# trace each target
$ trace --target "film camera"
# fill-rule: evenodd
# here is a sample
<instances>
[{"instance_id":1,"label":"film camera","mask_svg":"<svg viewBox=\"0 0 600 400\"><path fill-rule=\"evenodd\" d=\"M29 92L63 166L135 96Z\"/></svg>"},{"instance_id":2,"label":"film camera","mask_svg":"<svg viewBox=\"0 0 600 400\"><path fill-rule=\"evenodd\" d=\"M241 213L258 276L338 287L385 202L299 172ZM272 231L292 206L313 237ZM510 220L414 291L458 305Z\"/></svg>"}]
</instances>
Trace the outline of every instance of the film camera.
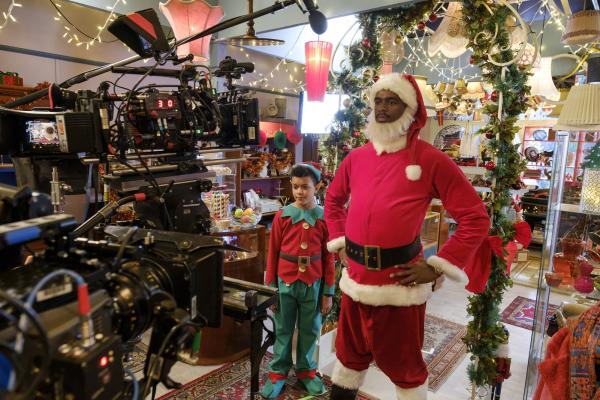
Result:
<instances>
[{"instance_id":1,"label":"film camera","mask_svg":"<svg viewBox=\"0 0 600 400\"><path fill-rule=\"evenodd\" d=\"M132 382L123 379L122 344L152 328L149 349L144 369L144 378L136 390L144 395L153 383L162 382L169 388L176 385L167 375L177 359L177 351L190 334L190 328L220 326L223 304L223 240L214 237L117 226L105 226L102 241L73 236L76 223L70 216L62 214L0 224L0 256L3 260L0 278L3 283L0 295L2 314L0 321L0 389L1 398L111 399L132 394L134 390ZM25 204L9 198L0 199L3 215L14 215L12 207ZM36 254L24 265L15 255L14 248L28 249Z\"/></svg>"}]
</instances>

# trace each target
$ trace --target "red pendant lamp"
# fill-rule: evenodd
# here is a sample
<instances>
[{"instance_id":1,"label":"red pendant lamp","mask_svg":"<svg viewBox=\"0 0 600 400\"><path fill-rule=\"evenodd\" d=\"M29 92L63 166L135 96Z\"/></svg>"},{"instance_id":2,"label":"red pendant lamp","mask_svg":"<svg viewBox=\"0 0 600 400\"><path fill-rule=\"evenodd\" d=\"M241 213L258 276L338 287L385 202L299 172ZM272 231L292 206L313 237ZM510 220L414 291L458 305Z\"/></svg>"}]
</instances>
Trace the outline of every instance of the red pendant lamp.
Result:
<instances>
[{"instance_id":1,"label":"red pendant lamp","mask_svg":"<svg viewBox=\"0 0 600 400\"><path fill-rule=\"evenodd\" d=\"M329 42L319 41L310 41L305 43L306 73L306 88L308 101L323 101L325 95L332 54L333 44Z\"/></svg>"},{"instance_id":2,"label":"red pendant lamp","mask_svg":"<svg viewBox=\"0 0 600 400\"><path fill-rule=\"evenodd\" d=\"M173 29L176 39L179 40L204 30L211 27L220 21L224 15L223 9L218 6L212 6L203 0L168 0L164 3L159 3L159 8ZM191 53L194 55L194 61L199 62L205 62L209 60L211 34L185 44L178 46L177 53L178 57L184 57Z\"/></svg>"}]
</instances>

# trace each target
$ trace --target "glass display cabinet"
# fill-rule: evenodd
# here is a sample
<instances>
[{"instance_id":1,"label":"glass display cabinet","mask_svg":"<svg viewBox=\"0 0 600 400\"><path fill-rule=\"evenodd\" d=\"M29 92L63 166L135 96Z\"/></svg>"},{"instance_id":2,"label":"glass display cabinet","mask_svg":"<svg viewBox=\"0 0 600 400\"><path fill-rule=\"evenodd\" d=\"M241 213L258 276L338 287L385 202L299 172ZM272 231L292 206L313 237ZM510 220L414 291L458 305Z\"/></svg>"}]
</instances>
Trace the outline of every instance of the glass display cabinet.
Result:
<instances>
[{"instance_id":1,"label":"glass display cabinet","mask_svg":"<svg viewBox=\"0 0 600 400\"><path fill-rule=\"evenodd\" d=\"M600 171L589 165L582 169L579 164L591 154L594 145L600 141L600 132L566 132L558 131L556 135L553 151L553 162L541 264L538 279L534 324L531 339L525 389L525 399L532 399L539 380L539 364L544 358L548 342L557 329L563 326L569 318L575 318L588 307L598 301L600 294L594 287L594 281L600 274ZM600 152L600 146L594 150Z\"/></svg>"}]
</instances>

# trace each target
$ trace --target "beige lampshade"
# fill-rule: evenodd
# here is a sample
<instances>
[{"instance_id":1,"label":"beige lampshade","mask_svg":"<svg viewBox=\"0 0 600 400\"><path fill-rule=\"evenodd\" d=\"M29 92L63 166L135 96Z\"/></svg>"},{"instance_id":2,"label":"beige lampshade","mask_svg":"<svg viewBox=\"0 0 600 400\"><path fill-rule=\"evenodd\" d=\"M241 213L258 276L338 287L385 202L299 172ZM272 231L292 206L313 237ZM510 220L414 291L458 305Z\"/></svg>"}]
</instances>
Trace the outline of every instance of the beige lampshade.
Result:
<instances>
[{"instance_id":1,"label":"beige lampshade","mask_svg":"<svg viewBox=\"0 0 600 400\"><path fill-rule=\"evenodd\" d=\"M447 85L446 83L446 88L443 94L446 97L452 97L454 94L454 84L452 83L448 83Z\"/></svg>"},{"instance_id":2,"label":"beige lampshade","mask_svg":"<svg viewBox=\"0 0 600 400\"><path fill-rule=\"evenodd\" d=\"M462 95L467 92L466 82L462 78L458 78L460 79L457 79L454 85L454 89L457 94Z\"/></svg>"},{"instance_id":3,"label":"beige lampshade","mask_svg":"<svg viewBox=\"0 0 600 400\"><path fill-rule=\"evenodd\" d=\"M468 100L475 100L480 99L485 97L485 93L481 82L468 82L466 88L466 92L462 96L463 99Z\"/></svg>"},{"instance_id":4,"label":"beige lampshade","mask_svg":"<svg viewBox=\"0 0 600 400\"><path fill-rule=\"evenodd\" d=\"M429 39L428 46L428 53L431 58L440 52L447 58L454 58L458 57L466 52L468 43L468 39L465 34L465 23L462 16L462 2L449 2L447 11L442 21L436 30Z\"/></svg>"},{"instance_id":5,"label":"beige lampshade","mask_svg":"<svg viewBox=\"0 0 600 400\"><path fill-rule=\"evenodd\" d=\"M446 88L446 83L441 81L435 85L434 90L437 94L442 95L444 92Z\"/></svg>"},{"instance_id":6,"label":"beige lampshade","mask_svg":"<svg viewBox=\"0 0 600 400\"><path fill-rule=\"evenodd\" d=\"M558 118L563 108L564 103L566 100L568 96L570 89L566 88L561 88L560 90L559 88L560 96L560 97L558 101L559 103L553 109L548 116L554 118Z\"/></svg>"},{"instance_id":7,"label":"beige lampshade","mask_svg":"<svg viewBox=\"0 0 600 400\"><path fill-rule=\"evenodd\" d=\"M539 96L555 101L559 99L560 93L553 83L551 71L552 57L542 57L540 61L540 66L533 68L533 75L529 77L527 84L531 87L531 95Z\"/></svg>"},{"instance_id":8,"label":"beige lampshade","mask_svg":"<svg viewBox=\"0 0 600 400\"><path fill-rule=\"evenodd\" d=\"M567 23L566 29L561 39L563 44L574 45L579 45L589 43L594 41L600 39L600 10L585 10L572 14Z\"/></svg>"},{"instance_id":9,"label":"beige lampshade","mask_svg":"<svg viewBox=\"0 0 600 400\"><path fill-rule=\"evenodd\" d=\"M431 92L429 92L427 82L425 76L421 76L415 75L414 78L417 83L423 98L423 101L427 111L427 116L431 117L436 115L435 109L436 111L435 105L437 101L437 97L433 98L431 96Z\"/></svg>"},{"instance_id":10,"label":"beige lampshade","mask_svg":"<svg viewBox=\"0 0 600 400\"><path fill-rule=\"evenodd\" d=\"M589 84L578 85L572 87L565 102L557 123L557 129L581 131L595 131L600 130L600 83L593 83Z\"/></svg>"}]
</instances>

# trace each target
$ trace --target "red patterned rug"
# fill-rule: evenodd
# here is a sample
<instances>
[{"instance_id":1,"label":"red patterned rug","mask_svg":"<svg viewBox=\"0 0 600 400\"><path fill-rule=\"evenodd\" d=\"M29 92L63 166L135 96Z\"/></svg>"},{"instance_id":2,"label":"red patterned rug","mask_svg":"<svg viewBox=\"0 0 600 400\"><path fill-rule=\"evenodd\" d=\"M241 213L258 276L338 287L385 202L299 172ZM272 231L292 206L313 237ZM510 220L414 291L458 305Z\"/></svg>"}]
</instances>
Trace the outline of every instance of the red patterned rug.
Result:
<instances>
[{"instance_id":1,"label":"red patterned rug","mask_svg":"<svg viewBox=\"0 0 600 400\"><path fill-rule=\"evenodd\" d=\"M250 363L248 357L241 360L224 366L208 374L194 380L186 384L179 389L170 392L162 396L157 400L248 400L250 391ZM315 397L310 397L297 381L292 370L285 388L277 400L296 400L306 398L317 400L329 399L329 393ZM266 376L268 363L271 359L269 352L263 359L261 366L261 378L260 382L261 388ZM377 399L360 392L356 400L377 400ZM325 377L324 381L328 389L331 385L330 380ZM259 394L254 399L263 399Z\"/></svg>"},{"instance_id":2,"label":"red patterned rug","mask_svg":"<svg viewBox=\"0 0 600 400\"><path fill-rule=\"evenodd\" d=\"M535 313L535 301L521 296L517 296L505 310L501 314L502 322L530 330L533 330L533 325ZM553 315L558 308L558 306L549 303L547 314L547 317ZM546 327L548 322L546 317Z\"/></svg>"}]
</instances>

